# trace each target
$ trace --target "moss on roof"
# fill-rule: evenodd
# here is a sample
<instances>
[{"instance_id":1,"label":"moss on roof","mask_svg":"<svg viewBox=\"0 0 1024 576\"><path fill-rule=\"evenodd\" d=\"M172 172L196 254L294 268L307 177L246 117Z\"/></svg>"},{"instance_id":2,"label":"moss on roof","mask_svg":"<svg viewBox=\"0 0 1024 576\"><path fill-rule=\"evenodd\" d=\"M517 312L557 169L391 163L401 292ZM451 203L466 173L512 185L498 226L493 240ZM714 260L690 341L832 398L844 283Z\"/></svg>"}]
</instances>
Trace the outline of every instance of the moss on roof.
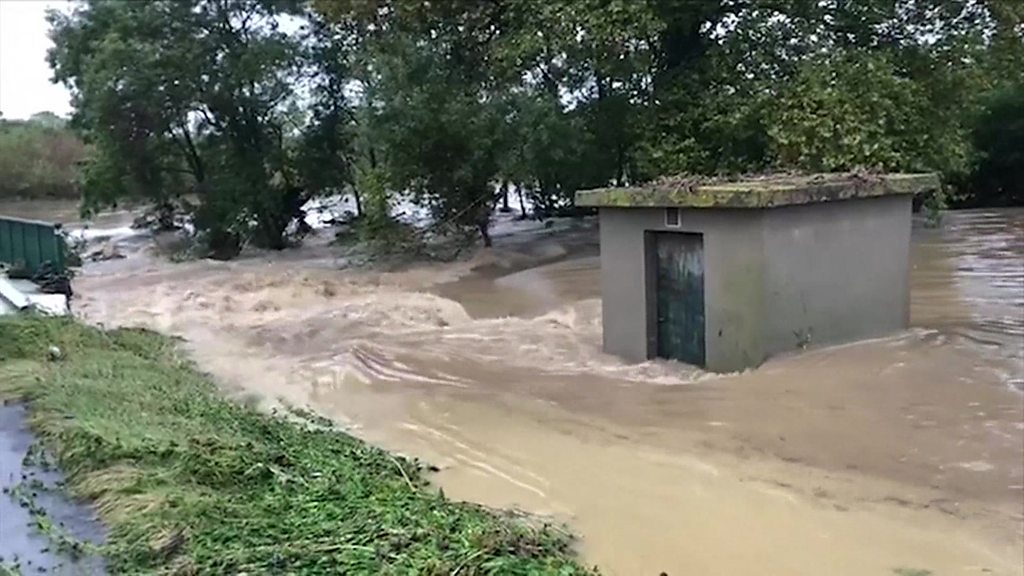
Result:
<instances>
[{"instance_id":1,"label":"moss on roof","mask_svg":"<svg viewBox=\"0 0 1024 576\"><path fill-rule=\"evenodd\" d=\"M763 208L902 194L913 194L936 190L941 186L935 173L905 174L876 174L851 172L807 175L780 174L738 179L714 179L698 177L680 177L666 178L644 185L629 187L596 189L576 192L576 204L580 206L611 207Z\"/></svg>"}]
</instances>

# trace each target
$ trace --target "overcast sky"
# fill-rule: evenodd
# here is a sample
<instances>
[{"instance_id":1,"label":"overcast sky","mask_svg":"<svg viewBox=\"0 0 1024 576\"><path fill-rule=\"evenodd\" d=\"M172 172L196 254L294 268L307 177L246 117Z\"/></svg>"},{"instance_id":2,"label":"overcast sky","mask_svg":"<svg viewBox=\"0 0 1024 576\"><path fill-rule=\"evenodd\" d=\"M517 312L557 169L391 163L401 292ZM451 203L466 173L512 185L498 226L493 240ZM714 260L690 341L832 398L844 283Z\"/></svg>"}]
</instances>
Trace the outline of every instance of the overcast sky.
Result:
<instances>
[{"instance_id":1,"label":"overcast sky","mask_svg":"<svg viewBox=\"0 0 1024 576\"><path fill-rule=\"evenodd\" d=\"M51 71L46 62L46 51L51 45L47 32L48 26L45 20L45 12L49 7L66 8L70 3L66 0L0 0L0 112L6 119L21 119L42 111L51 111L63 116L70 112L69 95L64 87L50 83Z\"/></svg>"}]
</instances>

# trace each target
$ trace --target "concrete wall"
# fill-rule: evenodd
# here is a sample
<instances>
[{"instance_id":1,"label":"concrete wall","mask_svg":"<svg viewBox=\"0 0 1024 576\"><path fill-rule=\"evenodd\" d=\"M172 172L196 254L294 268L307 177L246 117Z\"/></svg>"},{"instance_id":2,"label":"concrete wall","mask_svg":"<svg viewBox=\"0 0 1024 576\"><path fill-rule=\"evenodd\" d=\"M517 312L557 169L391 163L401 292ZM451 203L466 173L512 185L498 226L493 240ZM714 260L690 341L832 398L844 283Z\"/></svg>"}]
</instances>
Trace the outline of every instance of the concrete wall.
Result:
<instances>
[{"instance_id":1,"label":"concrete wall","mask_svg":"<svg viewBox=\"0 0 1024 576\"><path fill-rule=\"evenodd\" d=\"M20 289L0 271L0 315L15 313L28 306L30 302Z\"/></svg>"},{"instance_id":2,"label":"concrete wall","mask_svg":"<svg viewBox=\"0 0 1024 576\"><path fill-rule=\"evenodd\" d=\"M655 349L653 310L649 310L644 231L665 231L702 233L704 238L706 328L705 336L707 367L713 370L725 371L758 364L765 358L762 346L762 318L763 272L761 212L756 210L682 210L680 227L665 227L665 209L651 208L605 209L600 210L601 280L605 351L638 362L654 356Z\"/></svg>"},{"instance_id":3,"label":"concrete wall","mask_svg":"<svg viewBox=\"0 0 1024 576\"><path fill-rule=\"evenodd\" d=\"M769 209L763 211L763 244L766 257L765 278L765 302L764 347L766 355L796 349L804 345L831 344L878 336L904 329L909 325L909 272L911 217L911 195L902 195Z\"/></svg>"},{"instance_id":4,"label":"concrete wall","mask_svg":"<svg viewBox=\"0 0 1024 576\"><path fill-rule=\"evenodd\" d=\"M704 234L706 330L706 368L715 371L731 371L757 366L770 355L811 346L863 339L905 329L909 322L909 266L911 197L906 195L766 209L683 209L680 227L666 227L664 208L601 209L600 213L601 281L605 351L638 363L656 355L656 325L645 251L645 231L691 232Z\"/></svg>"}]
</instances>

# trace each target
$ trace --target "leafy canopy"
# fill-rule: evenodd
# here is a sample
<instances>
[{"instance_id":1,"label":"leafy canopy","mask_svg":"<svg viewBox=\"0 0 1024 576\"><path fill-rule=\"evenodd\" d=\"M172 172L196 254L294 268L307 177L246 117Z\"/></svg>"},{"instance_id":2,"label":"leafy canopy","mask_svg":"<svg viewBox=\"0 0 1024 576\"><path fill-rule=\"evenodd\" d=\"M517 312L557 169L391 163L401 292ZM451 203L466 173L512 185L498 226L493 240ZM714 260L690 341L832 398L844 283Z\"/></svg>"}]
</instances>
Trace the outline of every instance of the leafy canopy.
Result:
<instances>
[{"instance_id":1,"label":"leafy canopy","mask_svg":"<svg viewBox=\"0 0 1024 576\"><path fill-rule=\"evenodd\" d=\"M1013 150L997 144L1013 137L1017 109L1007 103L1024 67L1024 37L1020 3L1009 0L705 0L504 0L493 2L368 0L204 0L135 2L88 0L68 15L51 15L55 77L73 89L75 112L72 124L90 145L81 185L87 210L135 199L171 208L183 198L198 200L194 221L213 247L230 256L246 241L283 248L305 201L317 194L354 193L359 207L377 210L375 229L389 230L391 196L403 194L433 213L437 229L475 229L487 243L489 219L502 190L516 190L530 199L540 216L571 209L575 190L588 187L627 184L673 173L732 173L775 169L842 170L860 166L890 170L937 170L960 191L953 198L965 203L1006 202L1020 197L1020 179L1012 179Z\"/></svg>"}]
</instances>

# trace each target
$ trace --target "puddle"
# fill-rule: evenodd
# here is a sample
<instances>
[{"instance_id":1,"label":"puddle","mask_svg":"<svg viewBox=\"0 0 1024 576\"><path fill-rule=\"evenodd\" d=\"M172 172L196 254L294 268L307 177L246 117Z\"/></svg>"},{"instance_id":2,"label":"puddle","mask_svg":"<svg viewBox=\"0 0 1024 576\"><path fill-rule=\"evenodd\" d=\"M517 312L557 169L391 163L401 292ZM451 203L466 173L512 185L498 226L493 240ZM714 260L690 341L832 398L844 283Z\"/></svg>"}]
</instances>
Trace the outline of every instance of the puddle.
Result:
<instances>
[{"instance_id":1,"label":"puddle","mask_svg":"<svg viewBox=\"0 0 1024 576\"><path fill-rule=\"evenodd\" d=\"M87 507L71 501L60 493L58 486L62 479L58 472L43 469L37 466L26 466L23 462L33 440L30 432L25 425L27 415L23 405L0 405L0 485L4 492L0 497L0 566L20 566L21 574L92 575L106 574L101 557L89 554L73 555L57 549L55 542L35 528L32 512L24 504L23 500L29 500L44 511L48 520L64 534L74 540L98 545L103 542L104 532Z\"/></svg>"}]
</instances>

